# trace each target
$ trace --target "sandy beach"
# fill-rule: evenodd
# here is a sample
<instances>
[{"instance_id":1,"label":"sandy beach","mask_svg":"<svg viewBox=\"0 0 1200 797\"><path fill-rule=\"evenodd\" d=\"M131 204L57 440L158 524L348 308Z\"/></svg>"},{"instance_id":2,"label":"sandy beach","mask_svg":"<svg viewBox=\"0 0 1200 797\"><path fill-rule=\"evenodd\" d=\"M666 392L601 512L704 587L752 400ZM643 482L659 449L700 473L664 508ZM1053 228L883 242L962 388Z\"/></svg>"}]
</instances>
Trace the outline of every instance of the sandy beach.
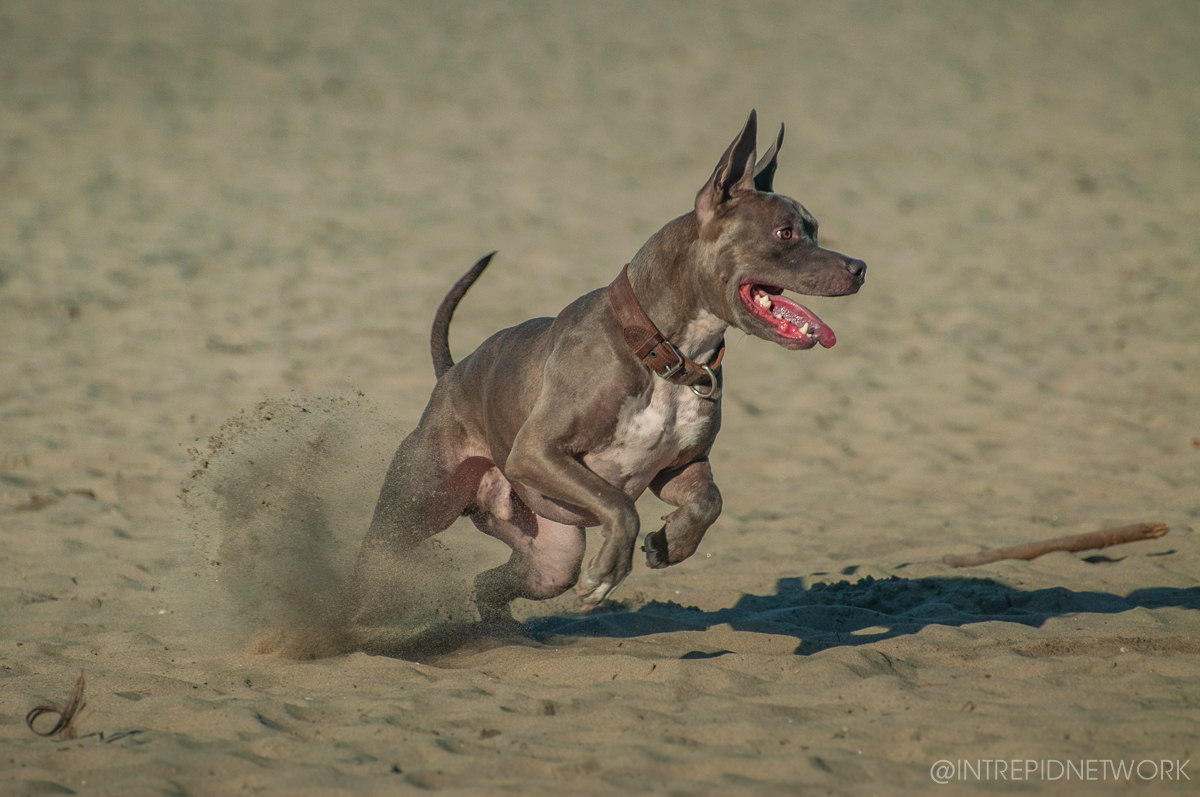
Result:
<instances>
[{"instance_id":1,"label":"sandy beach","mask_svg":"<svg viewBox=\"0 0 1200 797\"><path fill-rule=\"evenodd\" d=\"M1200 776L1200 10L1195 3L725 3L207 2L0 0L0 795L672 794L1193 793ZM753 107L760 117L760 150L787 124L775 185L819 219L821 243L870 264L861 293L807 304L838 333L836 347L794 353L731 330L726 354L723 429L710 459L725 508L693 559L662 572L636 567L609 603L585 613L574 596L513 605L522 634L478 625L469 599L473 575L504 560L508 550L461 520L397 574L395 608L374 644L349 644L341 633L348 574L393 450L418 420L432 388L428 325L445 290L483 253L500 252L455 317L450 343L459 358L497 330L559 309L610 281L652 233L684 212ZM1111 548L954 569L941 558L1153 520L1171 527L1166 537ZM34 706L63 704L82 671L85 703L66 738L36 736L25 723ZM667 509L648 494L638 505L647 531Z\"/></svg>"}]
</instances>

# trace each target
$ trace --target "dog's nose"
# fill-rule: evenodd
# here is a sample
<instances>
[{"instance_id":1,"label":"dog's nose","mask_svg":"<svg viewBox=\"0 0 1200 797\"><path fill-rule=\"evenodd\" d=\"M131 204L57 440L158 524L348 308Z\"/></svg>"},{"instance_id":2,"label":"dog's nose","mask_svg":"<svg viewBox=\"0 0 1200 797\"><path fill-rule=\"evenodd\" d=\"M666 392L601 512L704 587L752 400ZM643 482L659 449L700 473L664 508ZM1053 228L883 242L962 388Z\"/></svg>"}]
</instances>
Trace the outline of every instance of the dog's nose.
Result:
<instances>
[{"instance_id":1,"label":"dog's nose","mask_svg":"<svg viewBox=\"0 0 1200 797\"><path fill-rule=\"evenodd\" d=\"M867 266L864 261L856 259L847 259L845 265L846 268L859 284L863 283L865 279L865 273Z\"/></svg>"}]
</instances>

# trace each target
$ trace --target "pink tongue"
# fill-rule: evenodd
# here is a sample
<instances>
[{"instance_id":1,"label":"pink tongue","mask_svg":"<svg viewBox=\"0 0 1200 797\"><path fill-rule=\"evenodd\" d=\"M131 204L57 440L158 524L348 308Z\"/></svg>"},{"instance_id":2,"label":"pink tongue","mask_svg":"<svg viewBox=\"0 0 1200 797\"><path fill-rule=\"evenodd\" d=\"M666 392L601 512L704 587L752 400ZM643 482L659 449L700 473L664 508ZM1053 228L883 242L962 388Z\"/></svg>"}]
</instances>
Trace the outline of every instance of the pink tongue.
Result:
<instances>
[{"instance_id":1,"label":"pink tongue","mask_svg":"<svg viewBox=\"0 0 1200 797\"><path fill-rule=\"evenodd\" d=\"M792 301L781 295L770 296L772 304L772 310L779 309L783 318L797 328L801 327L804 323L809 323L809 335L815 335L821 345L825 348L830 348L836 344L836 337L832 329L823 322L809 309Z\"/></svg>"}]
</instances>

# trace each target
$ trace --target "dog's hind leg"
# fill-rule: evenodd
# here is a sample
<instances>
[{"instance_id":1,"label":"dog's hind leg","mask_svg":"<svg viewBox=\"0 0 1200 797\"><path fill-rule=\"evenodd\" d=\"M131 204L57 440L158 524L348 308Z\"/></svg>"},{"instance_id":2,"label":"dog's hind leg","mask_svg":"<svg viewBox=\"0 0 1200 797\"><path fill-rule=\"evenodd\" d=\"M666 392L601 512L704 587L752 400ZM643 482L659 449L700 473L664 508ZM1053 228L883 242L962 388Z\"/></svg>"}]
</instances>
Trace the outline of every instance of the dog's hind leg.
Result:
<instances>
[{"instance_id":1,"label":"dog's hind leg","mask_svg":"<svg viewBox=\"0 0 1200 797\"><path fill-rule=\"evenodd\" d=\"M380 613L386 614L390 598L386 585L393 584L405 566L404 557L420 543L447 528L474 504L481 477L495 465L484 457L463 456L456 442L418 428L403 441L390 465L376 505L372 521L355 564L353 580L358 621L369 623L368 618Z\"/></svg>"},{"instance_id":2,"label":"dog's hind leg","mask_svg":"<svg viewBox=\"0 0 1200 797\"><path fill-rule=\"evenodd\" d=\"M486 457L465 455L461 441L444 434L435 434L419 427L403 441L391 462L378 498L370 528L364 540L364 548L380 546L404 549L412 546L446 529L474 503L482 476L495 466Z\"/></svg>"},{"instance_id":3,"label":"dog's hind leg","mask_svg":"<svg viewBox=\"0 0 1200 797\"><path fill-rule=\"evenodd\" d=\"M472 521L484 532L506 543L513 551L504 564L480 574L475 581L476 604L483 620L491 622L512 622L509 603L516 597L539 600L557 597L577 582L585 549L585 529L555 522L535 515L504 483L491 485L486 474L480 489L481 497L490 492L490 505L471 514Z\"/></svg>"}]
</instances>

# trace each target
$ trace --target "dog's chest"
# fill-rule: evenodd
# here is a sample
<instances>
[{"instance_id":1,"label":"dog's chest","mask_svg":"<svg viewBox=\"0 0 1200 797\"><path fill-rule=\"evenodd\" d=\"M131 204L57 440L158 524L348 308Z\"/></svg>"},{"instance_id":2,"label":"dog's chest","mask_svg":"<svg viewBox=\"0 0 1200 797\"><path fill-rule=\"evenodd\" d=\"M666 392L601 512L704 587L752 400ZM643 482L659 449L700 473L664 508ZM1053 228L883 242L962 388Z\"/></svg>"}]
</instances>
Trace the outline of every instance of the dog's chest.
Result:
<instances>
[{"instance_id":1,"label":"dog's chest","mask_svg":"<svg viewBox=\"0 0 1200 797\"><path fill-rule=\"evenodd\" d=\"M690 388L656 379L648 395L631 396L621 407L611 442L585 455L584 462L591 470L627 492L640 494L657 473L675 463L683 453L695 448L709 436L716 418L712 403L696 396Z\"/></svg>"}]
</instances>

